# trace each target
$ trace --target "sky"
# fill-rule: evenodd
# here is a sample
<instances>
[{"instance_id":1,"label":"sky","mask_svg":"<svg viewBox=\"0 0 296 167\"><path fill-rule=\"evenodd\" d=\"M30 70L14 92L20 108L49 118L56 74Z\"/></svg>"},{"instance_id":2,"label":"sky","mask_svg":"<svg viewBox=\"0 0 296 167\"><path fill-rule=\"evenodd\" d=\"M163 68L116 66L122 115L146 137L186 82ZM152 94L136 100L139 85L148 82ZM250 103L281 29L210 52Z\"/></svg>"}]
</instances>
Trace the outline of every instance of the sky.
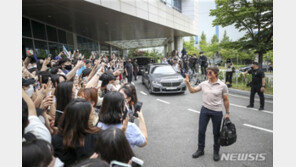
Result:
<instances>
[{"instance_id":1,"label":"sky","mask_svg":"<svg viewBox=\"0 0 296 167\"><path fill-rule=\"evenodd\" d=\"M208 43L209 41L210 43L211 39L216 32L215 27L212 26L212 22L215 18L216 17L209 16L210 10L211 9L215 9L215 0L197 0L198 2L198 33L199 41L203 30L206 35ZM236 30L234 26L230 26L223 28L220 25L219 28L219 39L220 41L223 37L224 31L225 29L227 31L227 35L229 36L231 40L236 40L243 36L244 34L244 32L240 32L237 30ZM184 40L188 40L190 38L188 38Z\"/></svg>"}]
</instances>

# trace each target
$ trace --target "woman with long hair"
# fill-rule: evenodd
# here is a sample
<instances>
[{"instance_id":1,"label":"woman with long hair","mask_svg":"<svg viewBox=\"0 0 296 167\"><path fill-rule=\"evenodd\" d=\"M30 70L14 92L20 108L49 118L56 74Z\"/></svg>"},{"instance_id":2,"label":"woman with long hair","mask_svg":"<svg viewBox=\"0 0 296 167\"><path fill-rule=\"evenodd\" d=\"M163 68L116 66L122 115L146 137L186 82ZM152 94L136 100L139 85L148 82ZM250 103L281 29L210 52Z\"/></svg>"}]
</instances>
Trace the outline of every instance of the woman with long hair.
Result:
<instances>
[{"instance_id":1,"label":"woman with long hair","mask_svg":"<svg viewBox=\"0 0 296 167\"><path fill-rule=\"evenodd\" d=\"M98 115L99 111L96 107L98 100L98 92L96 88L81 88L78 92L77 96L78 98L82 98L90 102L91 104L94 109L93 111L92 109L92 114L93 120L92 122L94 126L97 125L98 121Z\"/></svg>"},{"instance_id":2,"label":"woman with long hair","mask_svg":"<svg viewBox=\"0 0 296 167\"><path fill-rule=\"evenodd\" d=\"M94 149L95 143L97 139L97 133L101 130L97 127L92 125L92 107L91 103L84 99L74 99L69 103L65 109L65 111L61 117L58 127L58 134L52 137L52 144L54 148L55 156L60 158L64 162L66 166L70 165L77 161L81 160L81 159L90 157L94 153Z\"/></svg>"},{"instance_id":3,"label":"woman with long hair","mask_svg":"<svg viewBox=\"0 0 296 167\"><path fill-rule=\"evenodd\" d=\"M134 122L133 112L135 109L136 105L138 101L136 91L136 89L134 85L130 83L127 83L123 85L119 90L119 92L123 94L125 99L125 104L127 105L126 108L127 108L131 123L132 122Z\"/></svg>"},{"instance_id":4,"label":"woman with long hair","mask_svg":"<svg viewBox=\"0 0 296 167\"><path fill-rule=\"evenodd\" d=\"M67 82L62 82L58 84L56 90L55 89L56 105L56 109L62 111L64 111L65 108L75 96L76 90L74 86L73 87L73 82L69 81L65 81Z\"/></svg>"}]
</instances>

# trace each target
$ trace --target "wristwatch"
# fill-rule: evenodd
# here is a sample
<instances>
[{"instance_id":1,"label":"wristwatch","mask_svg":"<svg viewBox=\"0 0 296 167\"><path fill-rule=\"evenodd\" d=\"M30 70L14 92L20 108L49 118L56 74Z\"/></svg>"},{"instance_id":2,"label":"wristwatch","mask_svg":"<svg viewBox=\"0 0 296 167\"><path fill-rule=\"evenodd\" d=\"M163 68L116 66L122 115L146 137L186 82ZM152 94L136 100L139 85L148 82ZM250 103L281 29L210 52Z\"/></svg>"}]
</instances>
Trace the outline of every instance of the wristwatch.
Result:
<instances>
[{"instance_id":1,"label":"wristwatch","mask_svg":"<svg viewBox=\"0 0 296 167\"><path fill-rule=\"evenodd\" d=\"M265 85L260 86L263 87L265 88Z\"/></svg>"},{"instance_id":2,"label":"wristwatch","mask_svg":"<svg viewBox=\"0 0 296 167\"><path fill-rule=\"evenodd\" d=\"M229 110L227 113L226 111L226 114L230 114Z\"/></svg>"}]
</instances>

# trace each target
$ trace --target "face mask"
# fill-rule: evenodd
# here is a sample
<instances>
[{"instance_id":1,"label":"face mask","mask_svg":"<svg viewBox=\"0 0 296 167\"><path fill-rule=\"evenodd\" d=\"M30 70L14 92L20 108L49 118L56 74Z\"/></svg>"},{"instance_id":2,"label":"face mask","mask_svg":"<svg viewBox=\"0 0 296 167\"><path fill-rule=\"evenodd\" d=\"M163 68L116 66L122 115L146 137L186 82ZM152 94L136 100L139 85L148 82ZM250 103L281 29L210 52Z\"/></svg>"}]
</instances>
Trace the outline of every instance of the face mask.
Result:
<instances>
[{"instance_id":1,"label":"face mask","mask_svg":"<svg viewBox=\"0 0 296 167\"><path fill-rule=\"evenodd\" d=\"M72 68L72 66L70 65L66 65L65 68L66 70L70 71Z\"/></svg>"},{"instance_id":2,"label":"face mask","mask_svg":"<svg viewBox=\"0 0 296 167\"><path fill-rule=\"evenodd\" d=\"M28 89L25 91L29 97L32 97L32 95L34 92L33 86L31 84L29 88L30 89Z\"/></svg>"}]
</instances>

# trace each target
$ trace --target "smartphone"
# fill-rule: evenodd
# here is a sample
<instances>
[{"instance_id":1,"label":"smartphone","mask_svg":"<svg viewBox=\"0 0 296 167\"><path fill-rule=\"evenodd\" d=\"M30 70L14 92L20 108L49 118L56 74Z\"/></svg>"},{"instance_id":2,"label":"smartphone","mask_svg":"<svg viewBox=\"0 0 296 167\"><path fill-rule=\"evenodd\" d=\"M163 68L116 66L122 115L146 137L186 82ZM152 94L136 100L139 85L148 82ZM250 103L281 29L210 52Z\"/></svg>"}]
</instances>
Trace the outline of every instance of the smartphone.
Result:
<instances>
[{"instance_id":1,"label":"smartphone","mask_svg":"<svg viewBox=\"0 0 296 167\"><path fill-rule=\"evenodd\" d=\"M131 165L124 163L114 160L112 162L111 160L110 167L131 167Z\"/></svg>"},{"instance_id":2,"label":"smartphone","mask_svg":"<svg viewBox=\"0 0 296 167\"><path fill-rule=\"evenodd\" d=\"M142 167L144 163L144 161L138 158L134 157L132 157L131 161L132 159L132 165L130 166L135 167Z\"/></svg>"},{"instance_id":3,"label":"smartphone","mask_svg":"<svg viewBox=\"0 0 296 167\"><path fill-rule=\"evenodd\" d=\"M139 117L138 116L137 112L140 112L143 104L142 102L137 102L133 116L134 114L135 117Z\"/></svg>"},{"instance_id":4,"label":"smartphone","mask_svg":"<svg viewBox=\"0 0 296 167\"><path fill-rule=\"evenodd\" d=\"M57 128L59 120L63 113L63 111L57 110L56 109L55 121L54 126L56 126Z\"/></svg>"},{"instance_id":5,"label":"smartphone","mask_svg":"<svg viewBox=\"0 0 296 167\"><path fill-rule=\"evenodd\" d=\"M124 114L122 118L122 120L125 120L126 117L128 112L127 108L125 109L123 114Z\"/></svg>"}]
</instances>

